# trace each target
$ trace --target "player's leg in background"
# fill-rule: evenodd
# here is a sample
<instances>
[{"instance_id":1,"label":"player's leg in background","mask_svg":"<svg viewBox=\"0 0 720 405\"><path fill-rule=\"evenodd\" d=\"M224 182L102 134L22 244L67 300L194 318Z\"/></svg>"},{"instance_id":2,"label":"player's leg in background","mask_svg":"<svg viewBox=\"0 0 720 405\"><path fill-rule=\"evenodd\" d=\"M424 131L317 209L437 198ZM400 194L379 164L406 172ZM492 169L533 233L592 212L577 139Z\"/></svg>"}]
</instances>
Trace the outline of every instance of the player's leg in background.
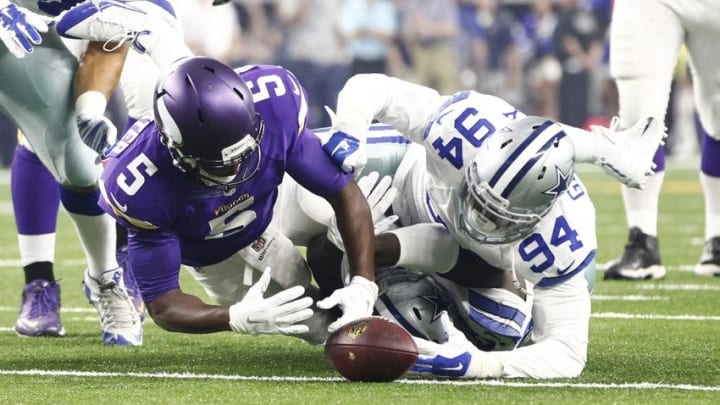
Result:
<instances>
[{"instance_id":1,"label":"player's leg in background","mask_svg":"<svg viewBox=\"0 0 720 405\"><path fill-rule=\"evenodd\" d=\"M139 53L150 55L160 69L165 71L175 60L193 55L185 43L183 34L176 8L171 0L138 0L130 2L121 0L100 6L93 2L85 2L67 11L60 16L55 26L58 33L64 37L106 42L108 47L130 44Z\"/></svg>"},{"instance_id":2,"label":"player's leg in background","mask_svg":"<svg viewBox=\"0 0 720 405\"><path fill-rule=\"evenodd\" d=\"M17 229L20 258L25 276L25 285L23 289L21 306L14 330L21 336L64 336L65 330L60 319L61 296L59 283L55 279L54 264L56 232L59 204L59 195L58 186L54 178L33 152L21 142L15 150L11 168L11 194L16 225Z\"/></svg>"},{"instance_id":3,"label":"player's leg in background","mask_svg":"<svg viewBox=\"0 0 720 405\"><path fill-rule=\"evenodd\" d=\"M675 13L659 0L636 0L615 3L611 28L610 49L611 73L617 83L619 98L619 114L621 127L628 128L643 117L652 116L664 121L667 108L673 71L684 34L682 26ZM630 230L628 241L621 257L607 266L604 279L659 279L664 277L666 272L661 262L657 233L658 201L664 174L665 150L661 148L655 155L656 174L649 178L643 190L633 189L621 186L628 226Z\"/></svg>"},{"instance_id":4,"label":"player's leg in background","mask_svg":"<svg viewBox=\"0 0 720 405\"><path fill-rule=\"evenodd\" d=\"M107 344L137 344L141 343L142 327L137 312L127 296L122 278L122 271L115 257L115 222L96 205L99 194L96 185L101 169L95 162L96 154L82 143L79 136L72 100L72 83L77 62L57 36L50 33L43 36L43 45L36 48L32 57L21 60L0 56L4 80L0 84L0 91L4 96L0 107L12 117L22 129L37 155L58 182L62 183L61 199L76 228L88 262L87 280L94 280L96 284L91 302L100 310L103 339Z\"/></svg>"},{"instance_id":5,"label":"player's leg in background","mask_svg":"<svg viewBox=\"0 0 720 405\"><path fill-rule=\"evenodd\" d=\"M698 7L688 25L688 34L686 39L693 76L693 89L695 101L702 126L701 166L700 179L704 190L705 206L705 231L704 235L705 245L699 262L694 270L695 274L706 276L712 275L720 276L720 158L720 87L718 76L720 69L720 44L717 39L720 38L720 28L716 23L720 17L720 11L714 6Z\"/></svg>"}]
</instances>

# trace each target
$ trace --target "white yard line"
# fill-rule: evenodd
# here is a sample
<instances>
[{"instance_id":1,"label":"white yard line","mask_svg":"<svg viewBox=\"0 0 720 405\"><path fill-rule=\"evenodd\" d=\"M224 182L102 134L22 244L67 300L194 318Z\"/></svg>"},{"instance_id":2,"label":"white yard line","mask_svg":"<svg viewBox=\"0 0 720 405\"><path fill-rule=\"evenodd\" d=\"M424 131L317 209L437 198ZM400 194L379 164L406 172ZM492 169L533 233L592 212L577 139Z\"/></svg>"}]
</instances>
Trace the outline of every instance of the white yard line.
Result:
<instances>
[{"instance_id":1,"label":"white yard line","mask_svg":"<svg viewBox=\"0 0 720 405\"><path fill-rule=\"evenodd\" d=\"M36 376L106 378L110 377L129 378L184 379L221 380L226 380L260 382L327 382L331 383L344 382L344 378L336 377L271 376L253 376L214 374L176 373L105 372L81 371L65 370L0 370L0 375ZM395 381L401 384L422 385L473 385L496 386L523 388L569 388L592 389L624 389L647 390L665 389L691 391L720 391L720 386L710 386L683 384L652 383L648 382L614 384L596 383L586 383L520 382L515 382L504 380L469 380L465 381L451 380L419 379L403 379Z\"/></svg>"}]
</instances>

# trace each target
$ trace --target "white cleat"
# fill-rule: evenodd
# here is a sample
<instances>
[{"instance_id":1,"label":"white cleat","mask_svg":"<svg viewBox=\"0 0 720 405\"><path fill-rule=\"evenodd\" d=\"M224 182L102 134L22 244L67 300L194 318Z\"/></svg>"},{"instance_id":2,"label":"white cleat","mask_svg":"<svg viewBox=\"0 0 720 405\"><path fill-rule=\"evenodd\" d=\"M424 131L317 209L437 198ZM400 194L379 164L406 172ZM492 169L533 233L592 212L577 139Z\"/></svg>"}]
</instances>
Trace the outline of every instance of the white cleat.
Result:
<instances>
[{"instance_id":1,"label":"white cleat","mask_svg":"<svg viewBox=\"0 0 720 405\"><path fill-rule=\"evenodd\" d=\"M124 269L118 268L104 272L97 280L90 275L89 271L85 271L83 283L85 295L90 303L94 305L100 317L103 342L107 345L140 346L143 340L143 330L141 317L126 289L123 278Z\"/></svg>"},{"instance_id":2,"label":"white cleat","mask_svg":"<svg viewBox=\"0 0 720 405\"><path fill-rule=\"evenodd\" d=\"M618 118L614 117L609 129L599 126L591 126L592 131L604 136L612 145L611 149L598 158L598 164L609 174L624 184L629 187L643 189L648 177L654 174L655 165L653 159L658 147L662 146L667 135L665 126L659 119L651 117L642 119L629 129L617 131L618 123Z\"/></svg>"},{"instance_id":3,"label":"white cleat","mask_svg":"<svg viewBox=\"0 0 720 405\"><path fill-rule=\"evenodd\" d=\"M113 50L129 41L141 54L147 51L141 42L143 36L151 35L155 30L165 30L169 28L178 32L180 28L174 6L167 0L88 0L68 10L59 17L56 24L56 31L62 36L69 38L105 42L107 50Z\"/></svg>"}]
</instances>

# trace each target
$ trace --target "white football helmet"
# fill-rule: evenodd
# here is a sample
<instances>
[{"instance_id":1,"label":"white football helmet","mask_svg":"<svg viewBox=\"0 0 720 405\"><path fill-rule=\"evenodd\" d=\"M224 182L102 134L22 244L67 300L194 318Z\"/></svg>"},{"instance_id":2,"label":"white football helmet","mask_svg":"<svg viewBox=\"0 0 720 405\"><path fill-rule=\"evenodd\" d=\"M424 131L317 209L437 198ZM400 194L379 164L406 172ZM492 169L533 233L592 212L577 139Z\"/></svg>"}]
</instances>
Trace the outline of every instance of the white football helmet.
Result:
<instances>
[{"instance_id":1,"label":"white football helmet","mask_svg":"<svg viewBox=\"0 0 720 405\"><path fill-rule=\"evenodd\" d=\"M473 238L483 243L500 244L516 241L530 234L555 201L567 188L574 174L574 147L561 126L547 118L529 116L518 120L489 137L481 146L466 172L466 193L460 204L460 226Z\"/></svg>"}]
</instances>

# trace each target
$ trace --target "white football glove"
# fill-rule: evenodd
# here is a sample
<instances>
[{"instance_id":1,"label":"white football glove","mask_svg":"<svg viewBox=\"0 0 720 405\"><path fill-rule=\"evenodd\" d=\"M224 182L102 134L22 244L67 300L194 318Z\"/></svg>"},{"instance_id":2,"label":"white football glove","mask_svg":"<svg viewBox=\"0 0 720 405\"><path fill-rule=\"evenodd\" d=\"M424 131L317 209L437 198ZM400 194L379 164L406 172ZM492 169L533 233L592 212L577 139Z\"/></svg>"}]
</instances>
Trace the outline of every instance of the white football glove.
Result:
<instances>
[{"instance_id":1,"label":"white football glove","mask_svg":"<svg viewBox=\"0 0 720 405\"><path fill-rule=\"evenodd\" d=\"M378 287L376 283L356 274L351 280L350 284L343 288L335 290L329 297L317 302L317 307L321 309L329 309L338 305L344 314L330 325L327 330L331 333L349 322L372 315L374 304L378 295Z\"/></svg>"},{"instance_id":2,"label":"white football glove","mask_svg":"<svg viewBox=\"0 0 720 405\"><path fill-rule=\"evenodd\" d=\"M48 31L48 25L42 17L22 7L19 7L6 0L0 0L0 38L10 52L17 58L22 58L26 55L33 52L33 46L41 44L42 38L40 34Z\"/></svg>"},{"instance_id":3,"label":"white football glove","mask_svg":"<svg viewBox=\"0 0 720 405\"><path fill-rule=\"evenodd\" d=\"M389 176L385 176L378 182L379 172L372 172L367 175L357 180L358 186L367 200L370 207L374 226L374 230L375 236L392 228L393 224L400 218L396 215L385 216L385 212L389 209L398 194L398 189L392 186L392 178ZM345 251L343 240L337 225L337 218L333 214L328 225L327 236L328 240L341 250Z\"/></svg>"},{"instance_id":4,"label":"white football glove","mask_svg":"<svg viewBox=\"0 0 720 405\"><path fill-rule=\"evenodd\" d=\"M468 340L462 332L455 328L446 312L442 313L440 320L448 336L447 342L440 344L413 336L418 350L418 358L409 373L412 374L425 376L429 375L454 378L501 378L503 373L503 367L498 357L490 353L479 350Z\"/></svg>"},{"instance_id":5,"label":"white football glove","mask_svg":"<svg viewBox=\"0 0 720 405\"><path fill-rule=\"evenodd\" d=\"M82 140L86 145L102 156L106 149L110 146L115 143L117 136L117 128L104 114L107 103L104 95L98 91L87 91L80 95L77 99L75 104L76 108L76 119L79 133Z\"/></svg>"},{"instance_id":6,"label":"white football glove","mask_svg":"<svg viewBox=\"0 0 720 405\"><path fill-rule=\"evenodd\" d=\"M355 129L336 124L336 117L333 111L327 106L324 107L330 116L332 124L332 128L328 132L316 134L320 140L322 148L335 164L342 168L347 173L352 173L357 178L367 162L366 141L365 136Z\"/></svg>"},{"instance_id":7,"label":"white football glove","mask_svg":"<svg viewBox=\"0 0 720 405\"><path fill-rule=\"evenodd\" d=\"M117 130L113 123L107 118L103 116L92 118L85 118L78 116L76 118L80 137L85 144L102 156L105 150L114 143L117 135Z\"/></svg>"},{"instance_id":8,"label":"white football glove","mask_svg":"<svg viewBox=\"0 0 720 405\"><path fill-rule=\"evenodd\" d=\"M229 308L230 326L234 332L253 334L276 334L295 335L309 332L309 326L298 324L314 315L311 307L313 300L309 297L298 298L304 294L305 290L304 286L295 286L279 292L268 298L263 297L271 279L271 269L267 267L258 282L253 285L242 300Z\"/></svg>"}]
</instances>

